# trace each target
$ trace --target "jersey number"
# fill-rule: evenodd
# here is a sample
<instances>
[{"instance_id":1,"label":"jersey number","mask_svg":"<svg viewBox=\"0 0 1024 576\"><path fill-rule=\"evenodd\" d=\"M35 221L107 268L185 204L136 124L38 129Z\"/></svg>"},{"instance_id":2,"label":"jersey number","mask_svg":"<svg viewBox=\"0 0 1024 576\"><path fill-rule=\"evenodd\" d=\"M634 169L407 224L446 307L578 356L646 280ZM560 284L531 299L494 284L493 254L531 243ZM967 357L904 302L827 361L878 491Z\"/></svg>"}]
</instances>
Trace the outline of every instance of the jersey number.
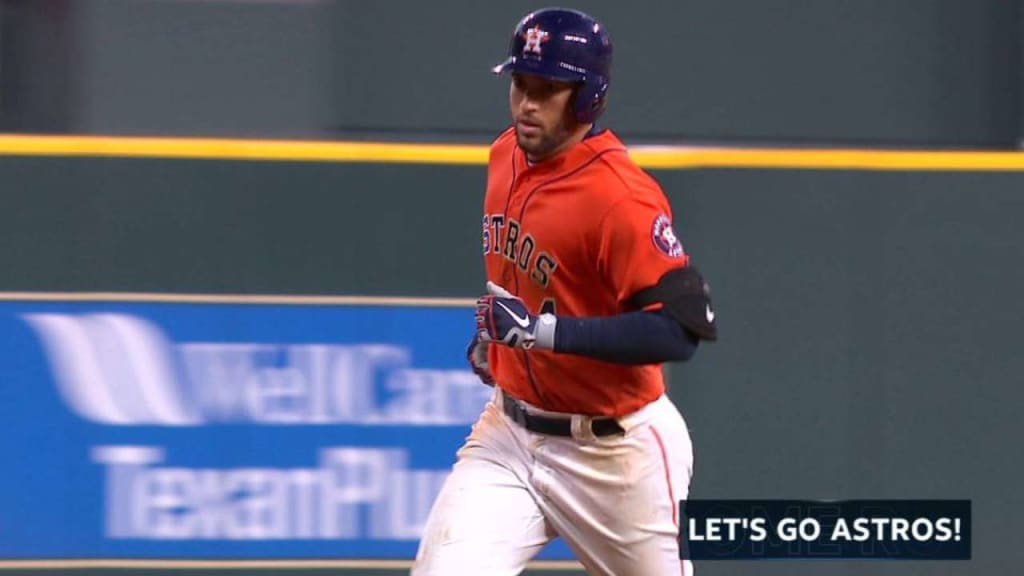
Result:
<instances>
[{"instance_id":1,"label":"jersey number","mask_svg":"<svg viewBox=\"0 0 1024 576\"><path fill-rule=\"evenodd\" d=\"M556 308L556 303L554 298L550 297L545 298L540 309L540 314L548 314L557 315Z\"/></svg>"}]
</instances>

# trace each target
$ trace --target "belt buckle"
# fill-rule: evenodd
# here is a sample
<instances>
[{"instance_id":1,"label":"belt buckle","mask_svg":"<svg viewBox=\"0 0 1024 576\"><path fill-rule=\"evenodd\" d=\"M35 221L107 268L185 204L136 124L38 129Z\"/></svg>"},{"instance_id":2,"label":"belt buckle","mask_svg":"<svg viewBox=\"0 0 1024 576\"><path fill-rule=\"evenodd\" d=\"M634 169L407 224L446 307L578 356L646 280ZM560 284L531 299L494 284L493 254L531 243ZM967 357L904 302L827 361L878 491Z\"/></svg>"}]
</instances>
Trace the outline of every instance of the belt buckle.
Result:
<instances>
[{"instance_id":1,"label":"belt buckle","mask_svg":"<svg viewBox=\"0 0 1024 576\"><path fill-rule=\"evenodd\" d=\"M593 417L585 415L576 414L571 416L570 423L570 429L572 437L577 440L584 441L594 441L598 438L593 429Z\"/></svg>"}]
</instances>

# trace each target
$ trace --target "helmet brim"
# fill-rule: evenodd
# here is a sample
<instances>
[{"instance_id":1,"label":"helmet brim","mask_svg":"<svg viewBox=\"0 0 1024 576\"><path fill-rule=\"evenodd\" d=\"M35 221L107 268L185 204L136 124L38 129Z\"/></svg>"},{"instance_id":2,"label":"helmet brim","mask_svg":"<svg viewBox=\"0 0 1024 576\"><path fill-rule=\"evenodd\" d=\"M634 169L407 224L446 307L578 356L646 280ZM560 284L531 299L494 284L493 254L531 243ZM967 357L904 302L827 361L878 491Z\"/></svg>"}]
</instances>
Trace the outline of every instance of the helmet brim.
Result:
<instances>
[{"instance_id":1,"label":"helmet brim","mask_svg":"<svg viewBox=\"0 0 1024 576\"><path fill-rule=\"evenodd\" d=\"M507 72L534 75L557 81L570 83L575 82L581 82L586 79L586 75L575 72L554 67L549 63L537 60L527 59L512 56L492 68L492 72L496 75L501 75Z\"/></svg>"}]
</instances>

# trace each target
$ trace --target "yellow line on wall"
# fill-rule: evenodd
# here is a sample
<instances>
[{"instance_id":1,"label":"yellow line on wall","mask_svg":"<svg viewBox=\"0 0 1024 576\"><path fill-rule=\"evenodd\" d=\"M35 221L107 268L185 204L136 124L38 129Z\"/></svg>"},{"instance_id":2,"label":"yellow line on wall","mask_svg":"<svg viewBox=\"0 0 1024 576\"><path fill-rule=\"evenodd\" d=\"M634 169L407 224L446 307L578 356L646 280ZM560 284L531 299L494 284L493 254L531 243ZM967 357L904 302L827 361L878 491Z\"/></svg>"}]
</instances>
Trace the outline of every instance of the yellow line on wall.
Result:
<instances>
[{"instance_id":1,"label":"yellow line on wall","mask_svg":"<svg viewBox=\"0 0 1024 576\"><path fill-rule=\"evenodd\" d=\"M110 137L84 136L40 136L0 135L0 154L24 156L62 156L129 157L234 160L279 161L362 162L483 165L487 162L487 147L478 145L422 144L392 143L193 138Z\"/></svg>"},{"instance_id":2,"label":"yellow line on wall","mask_svg":"<svg viewBox=\"0 0 1024 576\"><path fill-rule=\"evenodd\" d=\"M370 142L188 138L14 135L0 135L0 156L95 157L160 158L263 161L379 163L395 163L441 165L484 165L488 160L488 146L468 145ZM1024 152L942 151L923 151L856 149L731 148L668 146L633 146L630 150L633 157L642 167L656 169L734 168L918 171L1024 171Z\"/></svg>"},{"instance_id":3,"label":"yellow line on wall","mask_svg":"<svg viewBox=\"0 0 1024 576\"><path fill-rule=\"evenodd\" d=\"M633 147L630 153L642 167L649 168L678 169L683 168L763 168L786 169L917 171L1024 171L1024 152L934 151L873 150L863 149L758 149L722 148Z\"/></svg>"}]
</instances>

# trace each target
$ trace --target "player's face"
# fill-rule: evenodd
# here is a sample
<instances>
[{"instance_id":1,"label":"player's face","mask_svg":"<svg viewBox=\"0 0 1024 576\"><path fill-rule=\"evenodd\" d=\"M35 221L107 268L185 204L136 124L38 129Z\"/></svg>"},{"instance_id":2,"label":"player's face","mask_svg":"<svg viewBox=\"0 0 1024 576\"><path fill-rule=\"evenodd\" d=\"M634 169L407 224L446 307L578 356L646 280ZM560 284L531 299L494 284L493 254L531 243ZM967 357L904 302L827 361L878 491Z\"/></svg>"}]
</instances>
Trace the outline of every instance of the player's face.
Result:
<instances>
[{"instance_id":1,"label":"player's face","mask_svg":"<svg viewBox=\"0 0 1024 576\"><path fill-rule=\"evenodd\" d=\"M570 113L570 101L573 95L574 85L531 75L514 73L510 89L510 106L519 146L524 150L531 161L540 161L556 155L574 143L574 136L578 131L578 125Z\"/></svg>"}]
</instances>

